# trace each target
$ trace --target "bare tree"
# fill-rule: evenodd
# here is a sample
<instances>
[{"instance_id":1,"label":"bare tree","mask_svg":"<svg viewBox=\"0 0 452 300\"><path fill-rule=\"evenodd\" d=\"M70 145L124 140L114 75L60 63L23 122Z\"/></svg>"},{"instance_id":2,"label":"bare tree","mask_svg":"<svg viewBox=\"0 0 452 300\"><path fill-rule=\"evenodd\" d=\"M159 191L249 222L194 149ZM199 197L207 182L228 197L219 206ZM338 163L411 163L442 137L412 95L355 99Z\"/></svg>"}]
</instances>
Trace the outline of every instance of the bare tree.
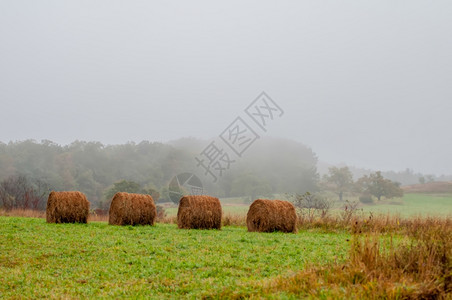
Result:
<instances>
[{"instance_id":1,"label":"bare tree","mask_svg":"<svg viewBox=\"0 0 452 300\"><path fill-rule=\"evenodd\" d=\"M359 202L346 200L344 204L343 209L340 214L343 222L348 225L357 212L359 204Z\"/></svg>"},{"instance_id":2,"label":"bare tree","mask_svg":"<svg viewBox=\"0 0 452 300\"><path fill-rule=\"evenodd\" d=\"M326 217L328 215L329 211L332 206L332 202L325 199L309 192L304 193L303 195L299 194L289 196L292 200L292 202L302 215L306 215L310 222L314 220L315 216L318 215L322 218Z\"/></svg>"},{"instance_id":3,"label":"bare tree","mask_svg":"<svg viewBox=\"0 0 452 300\"><path fill-rule=\"evenodd\" d=\"M14 208L31 209L37 210L44 208L45 200L49 190L47 183L39 179L30 180L26 175L13 175L0 182L0 206L7 210L10 210Z\"/></svg>"}]
</instances>

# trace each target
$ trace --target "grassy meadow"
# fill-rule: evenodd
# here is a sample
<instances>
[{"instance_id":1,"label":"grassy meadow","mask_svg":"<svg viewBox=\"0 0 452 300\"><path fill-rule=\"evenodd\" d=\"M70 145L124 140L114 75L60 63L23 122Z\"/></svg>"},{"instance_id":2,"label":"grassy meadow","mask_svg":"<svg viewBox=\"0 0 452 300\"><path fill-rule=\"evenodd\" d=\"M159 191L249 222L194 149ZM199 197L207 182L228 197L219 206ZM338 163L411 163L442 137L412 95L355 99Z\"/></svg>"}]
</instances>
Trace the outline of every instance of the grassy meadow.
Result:
<instances>
[{"instance_id":1,"label":"grassy meadow","mask_svg":"<svg viewBox=\"0 0 452 300\"><path fill-rule=\"evenodd\" d=\"M444 216L448 215L452 217L452 194L432 194L406 193L403 198L398 198L385 200L385 199L379 202L377 200L372 204L359 204L358 208L364 213L385 214L399 215L403 217L418 216L418 215L429 216L435 216L439 215ZM249 206L243 202L245 202L243 198L238 197L236 198L224 198L220 199L222 203L223 212L227 214L246 216ZM166 207L167 216L176 216L177 212L177 206ZM343 203L335 202L331 212L342 210ZM347 197L351 201L359 201L358 197Z\"/></svg>"},{"instance_id":2,"label":"grassy meadow","mask_svg":"<svg viewBox=\"0 0 452 300\"><path fill-rule=\"evenodd\" d=\"M380 203L376 203L372 205L366 205L362 207L365 212L381 213L384 214L398 214L405 217L420 215L428 216L445 215L452 216L452 194L439 195L425 194L418 194L411 193L403 195L405 196L401 199L387 200Z\"/></svg>"},{"instance_id":3,"label":"grassy meadow","mask_svg":"<svg viewBox=\"0 0 452 300\"><path fill-rule=\"evenodd\" d=\"M301 232L297 234L286 234L278 233L268 234L248 233L244 227L228 226L219 231L193 230L180 230L173 224L158 224L154 227L146 226L126 227L110 226L103 222L94 222L87 224L47 224L44 219L30 218L0 217L0 298L14 298L19 296L27 298L56 298L131 297L180 298L219 297L223 292L232 291L239 293L245 292L252 286L278 276L288 276L301 269L308 263L324 264L344 260L347 254L350 234L346 233Z\"/></svg>"},{"instance_id":4,"label":"grassy meadow","mask_svg":"<svg viewBox=\"0 0 452 300\"><path fill-rule=\"evenodd\" d=\"M43 213L30 211L0 212L0 299L35 298L81 299L88 298L177 298L200 299L268 298L287 299L311 298L334 299L451 299L452 291L452 242L451 195L406 194L404 198L363 206L348 218L337 208L324 218L303 219L296 234L270 233L249 233L244 225L245 216L248 206L243 204L241 199L223 199L223 226L221 230L179 230L174 222L177 208L167 207L168 217L157 221L156 226L111 226L106 223L106 217L91 215L89 224L46 224Z\"/></svg>"}]
</instances>

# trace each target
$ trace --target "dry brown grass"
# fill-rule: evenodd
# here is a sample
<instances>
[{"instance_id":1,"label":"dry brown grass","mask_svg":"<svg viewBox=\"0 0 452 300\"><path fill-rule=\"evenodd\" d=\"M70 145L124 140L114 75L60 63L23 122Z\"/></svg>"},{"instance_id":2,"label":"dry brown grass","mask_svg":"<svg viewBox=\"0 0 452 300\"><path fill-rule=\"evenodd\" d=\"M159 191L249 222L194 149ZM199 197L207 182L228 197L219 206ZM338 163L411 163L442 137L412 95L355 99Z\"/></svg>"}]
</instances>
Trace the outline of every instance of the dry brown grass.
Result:
<instances>
[{"instance_id":1,"label":"dry brown grass","mask_svg":"<svg viewBox=\"0 0 452 300\"><path fill-rule=\"evenodd\" d=\"M280 277L267 283L262 293L271 293L286 292L303 297L347 299L451 299L452 287L452 220L448 218L415 218L406 220L399 234L384 235L380 233L353 234L349 257L346 263L320 267L312 266L288 278Z\"/></svg>"},{"instance_id":2,"label":"dry brown grass","mask_svg":"<svg viewBox=\"0 0 452 300\"><path fill-rule=\"evenodd\" d=\"M289 232L293 233L297 231L297 217L294 205L291 202L279 200L256 199L251 205L247 214L246 223L249 231L252 232L275 232L273 231Z\"/></svg>"},{"instance_id":3,"label":"dry brown grass","mask_svg":"<svg viewBox=\"0 0 452 300\"><path fill-rule=\"evenodd\" d=\"M396 214L377 214L370 213L366 214L353 214L347 217L340 215L329 215L323 218L317 217L308 222L306 219L299 216L298 223L298 229L301 230L320 229L333 232L338 231L349 231L352 233L402 233L411 228L417 228L420 226L429 226L425 224L433 224L437 222L442 223L450 223L452 219L452 216L446 216L428 217L420 216L402 217Z\"/></svg>"},{"instance_id":4,"label":"dry brown grass","mask_svg":"<svg viewBox=\"0 0 452 300\"><path fill-rule=\"evenodd\" d=\"M93 212L91 212L88 217L88 221L91 222L108 222L109 216L107 215L100 215L96 214Z\"/></svg>"},{"instance_id":5,"label":"dry brown grass","mask_svg":"<svg viewBox=\"0 0 452 300\"><path fill-rule=\"evenodd\" d=\"M158 223L167 224L177 224L177 216L165 216L165 217L158 220Z\"/></svg>"},{"instance_id":6,"label":"dry brown grass","mask_svg":"<svg viewBox=\"0 0 452 300\"><path fill-rule=\"evenodd\" d=\"M15 217L41 218L46 218L46 211L35 210L27 209L18 209L6 210L0 209L0 216ZM88 216L88 222L94 221L95 222L108 222L108 215L99 215L97 214L93 211L91 211Z\"/></svg>"},{"instance_id":7,"label":"dry brown grass","mask_svg":"<svg viewBox=\"0 0 452 300\"><path fill-rule=\"evenodd\" d=\"M219 199L214 197L202 195L193 195L189 196L185 196L181 198L177 214L177 223L179 228L184 229L221 229L222 209Z\"/></svg>"},{"instance_id":8,"label":"dry brown grass","mask_svg":"<svg viewBox=\"0 0 452 300\"><path fill-rule=\"evenodd\" d=\"M8 210L0 209L0 216L17 217L21 217L40 218L45 218L46 216L46 212L44 211L35 210L27 209L19 209L14 209Z\"/></svg>"},{"instance_id":9,"label":"dry brown grass","mask_svg":"<svg viewBox=\"0 0 452 300\"><path fill-rule=\"evenodd\" d=\"M154 201L150 195L126 193L124 192L115 193L110 206L109 215L109 225L154 225L156 216L156 208Z\"/></svg>"},{"instance_id":10,"label":"dry brown grass","mask_svg":"<svg viewBox=\"0 0 452 300\"><path fill-rule=\"evenodd\" d=\"M14 209L8 210L0 209L0 216L15 217L21 217L42 218L46 218L46 212L37 210L25 209ZM103 213L98 213L98 210L94 209L96 210L91 210L88 216L88 222L108 222L109 217L108 210L106 214L102 212ZM176 216L167 216L163 214L157 214L156 218L156 222L160 223L169 224L177 224L177 220Z\"/></svg>"},{"instance_id":11,"label":"dry brown grass","mask_svg":"<svg viewBox=\"0 0 452 300\"><path fill-rule=\"evenodd\" d=\"M452 193L452 182L450 181L448 182L430 182L428 183L411 185L402 187L405 193L415 193L436 194L444 194L442 193L448 194Z\"/></svg>"},{"instance_id":12,"label":"dry brown grass","mask_svg":"<svg viewBox=\"0 0 452 300\"><path fill-rule=\"evenodd\" d=\"M242 214L234 213L228 213L224 215L222 221L223 226L246 226L246 215Z\"/></svg>"},{"instance_id":13,"label":"dry brown grass","mask_svg":"<svg viewBox=\"0 0 452 300\"><path fill-rule=\"evenodd\" d=\"M86 197L83 193L76 191L70 191L58 192L52 191L49 195L47 203L46 214L46 223L87 223L89 212L89 208L90 204Z\"/></svg>"}]
</instances>

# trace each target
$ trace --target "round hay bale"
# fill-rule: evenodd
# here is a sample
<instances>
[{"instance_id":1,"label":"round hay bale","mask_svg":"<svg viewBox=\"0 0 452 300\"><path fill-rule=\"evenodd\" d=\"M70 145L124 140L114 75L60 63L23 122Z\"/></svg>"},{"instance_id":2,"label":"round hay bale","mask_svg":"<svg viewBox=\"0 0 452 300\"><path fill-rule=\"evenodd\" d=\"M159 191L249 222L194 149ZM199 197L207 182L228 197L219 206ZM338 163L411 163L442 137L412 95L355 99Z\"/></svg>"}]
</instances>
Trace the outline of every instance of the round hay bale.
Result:
<instances>
[{"instance_id":1,"label":"round hay bale","mask_svg":"<svg viewBox=\"0 0 452 300\"><path fill-rule=\"evenodd\" d=\"M249 232L275 232L273 231L290 232L294 233L298 230L296 226L297 218L295 208L291 202L279 200L274 200L256 199L251 205L247 214L247 219L246 221Z\"/></svg>"},{"instance_id":2,"label":"round hay bale","mask_svg":"<svg viewBox=\"0 0 452 300\"><path fill-rule=\"evenodd\" d=\"M203 195L192 195L190 196L185 196L180 199L177 216L177 224L180 229L221 229L222 208L219 199L214 197Z\"/></svg>"},{"instance_id":3,"label":"round hay bale","mask_svg":"<svg viewBox=\"0 0 452 300\"><path fill-rule=\"evenodd\" d=\"M154 225L156 214L156 207L153 199L150 195L140 194L136 194L121 192L117 192L114 196L111 203L109 211L109 225Z\"/></svg>"},{"instance_id":4,"label":"round hay bale","mask_svg":"<svg viewBox=\"0 0 452 300\"><path fill-rule=\"evenodd\" d=\"M58 192L52 191L49 195L46 208L46 223L87 223L89 211L90 204L85 195L78 191L68 191Z\"/></svg>"}]
</instances>

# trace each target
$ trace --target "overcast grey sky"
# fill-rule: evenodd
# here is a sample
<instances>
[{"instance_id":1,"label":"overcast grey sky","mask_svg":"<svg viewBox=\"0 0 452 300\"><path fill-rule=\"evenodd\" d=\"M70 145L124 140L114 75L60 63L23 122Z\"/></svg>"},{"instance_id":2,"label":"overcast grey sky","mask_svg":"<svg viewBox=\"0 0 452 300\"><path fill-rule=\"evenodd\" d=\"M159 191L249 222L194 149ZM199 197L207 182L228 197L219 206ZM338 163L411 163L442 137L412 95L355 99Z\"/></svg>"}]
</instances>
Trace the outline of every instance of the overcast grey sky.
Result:
<instances>
[{"instance_id":1,"label":"overcast grey sky","mask_svg":"<svg viewBox=\"0 0 452 300\"><path fill-rule=\"evenodd\" d=\"M401 170L408 168L427 173L452 174L452 1L446 1L229 1L38 1L2 0L0 4L0 141L5 142L28 139L48 139L64 145L75 140L94 140L109 144L143 140L166 141L189 136L207 139L217 136L264 89L285 111L284 116L273 123L267 134L293 139L310 146L322 161L385 170Z\"/></svg>"}]
</instances>

